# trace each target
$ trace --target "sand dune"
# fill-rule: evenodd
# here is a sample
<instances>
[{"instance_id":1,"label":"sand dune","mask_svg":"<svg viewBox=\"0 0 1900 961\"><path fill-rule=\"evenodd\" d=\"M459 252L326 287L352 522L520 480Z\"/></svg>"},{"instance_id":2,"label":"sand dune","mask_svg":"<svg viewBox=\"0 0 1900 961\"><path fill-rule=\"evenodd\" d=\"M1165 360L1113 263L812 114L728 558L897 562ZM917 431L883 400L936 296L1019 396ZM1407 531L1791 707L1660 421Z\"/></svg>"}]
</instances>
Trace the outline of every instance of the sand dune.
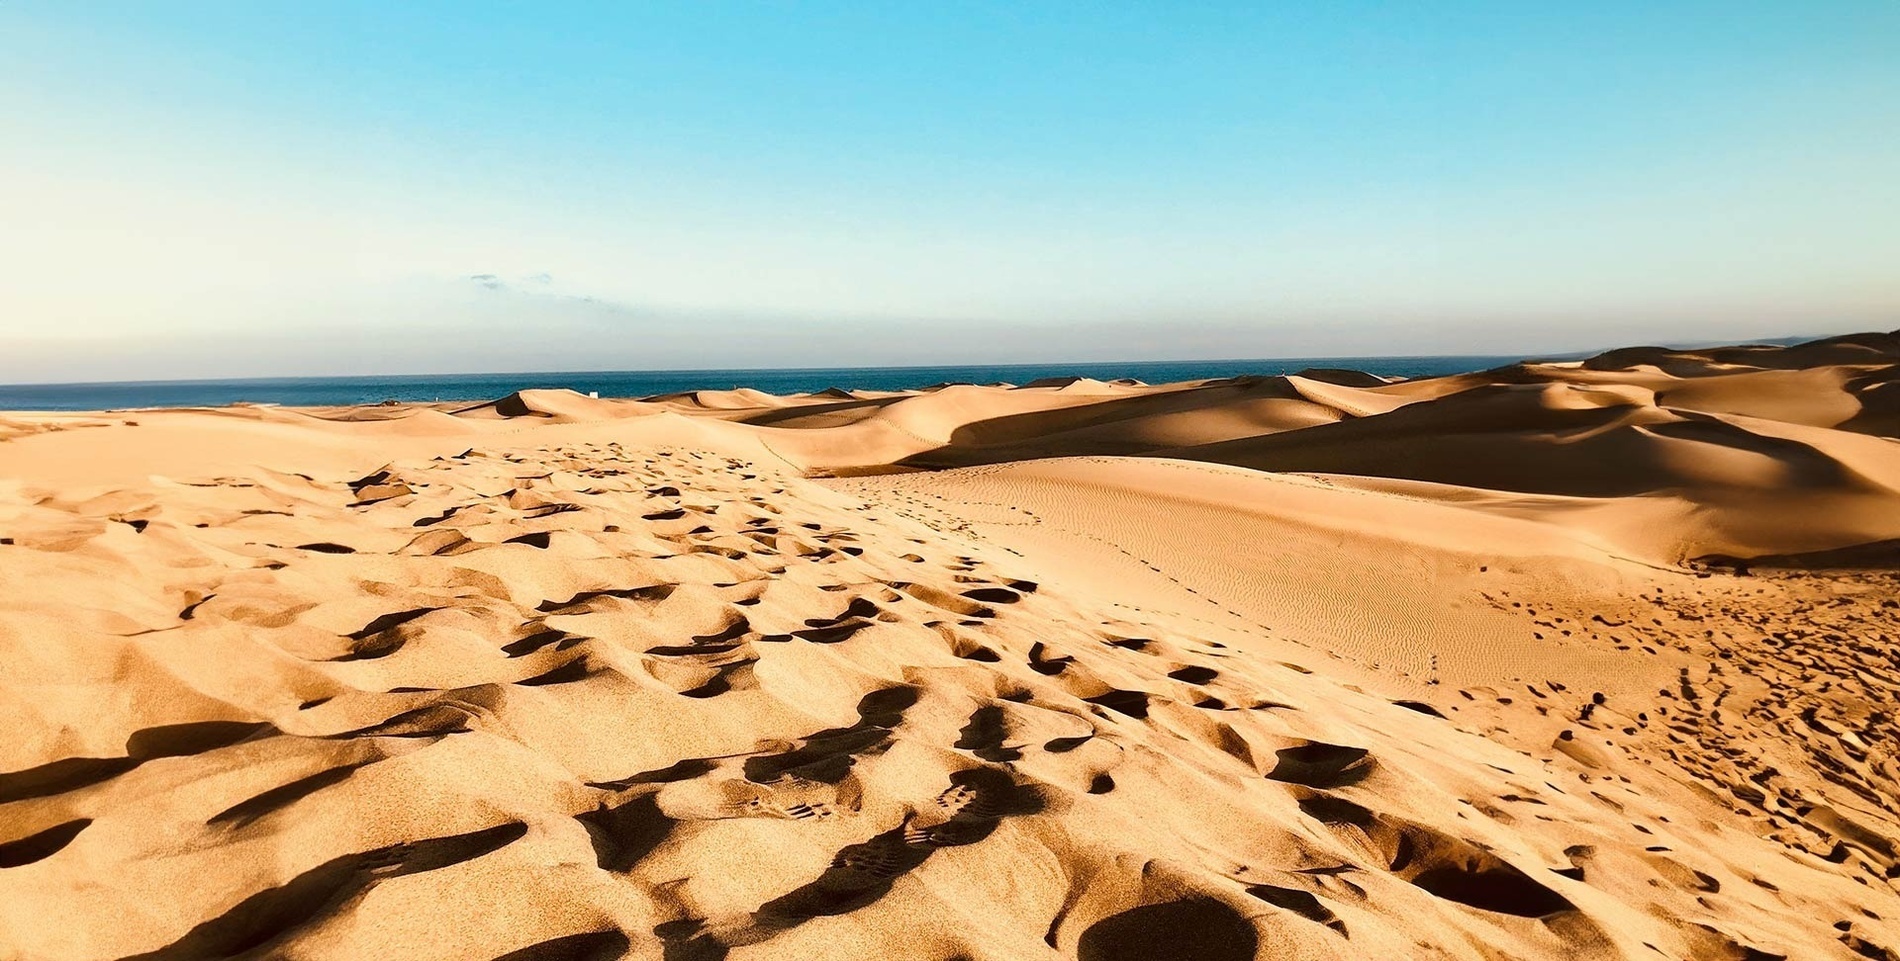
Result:
<instances>
[{"instance_id":1,"label":"sand dune","mask_svg":"<svg viewBox=\"0 0 1900 961\"><path fill-rule=\"evenodd\" d=\"M775 397L743 388L622 401L537 389L483 404L315 410L249 408L0 416L0 723L15 736L0 743L0 958L677 959L1878 958L1900 958L1900 659L1900 336L1873 333L1787 348L1629 349L1590 359L1398 383L1342 370L1166 385L1092 381Z\"/></svg>"}]
</instances>

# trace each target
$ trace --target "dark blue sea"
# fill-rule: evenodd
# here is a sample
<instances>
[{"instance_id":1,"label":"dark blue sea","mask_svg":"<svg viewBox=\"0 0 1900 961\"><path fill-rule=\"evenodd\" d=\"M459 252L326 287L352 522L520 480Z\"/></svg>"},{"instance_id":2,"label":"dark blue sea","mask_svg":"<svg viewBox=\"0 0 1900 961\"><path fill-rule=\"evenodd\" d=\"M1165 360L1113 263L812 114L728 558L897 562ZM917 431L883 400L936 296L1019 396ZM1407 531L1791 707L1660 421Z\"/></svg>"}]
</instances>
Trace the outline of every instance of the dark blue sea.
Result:
<instances>
[{"instance_id":1,"label":"dark blue sea","mask_svg":"<svg viewBox=\"0 0 1900 961\"><path fill-rule=\"evenodd\" d=\"M0 385L0 410L93 410L224 405L246 403L316 406L372 404L384 401L488 401L527 388L565 388L617 398L639 398L690 390L749 387L778 395L835 388L883 390L915 389L943 383L1026 383L1043 378L1077 376L1108 380L1131 377L1151 384L1231 376L1289 374L1308 368L1347 368L1385 376L1415 378L1487 369L1523 359L1511 356L1297 358L1201 361L911 367L511 373L282 378L19 385Z\"/></svg>"}]
</instances>

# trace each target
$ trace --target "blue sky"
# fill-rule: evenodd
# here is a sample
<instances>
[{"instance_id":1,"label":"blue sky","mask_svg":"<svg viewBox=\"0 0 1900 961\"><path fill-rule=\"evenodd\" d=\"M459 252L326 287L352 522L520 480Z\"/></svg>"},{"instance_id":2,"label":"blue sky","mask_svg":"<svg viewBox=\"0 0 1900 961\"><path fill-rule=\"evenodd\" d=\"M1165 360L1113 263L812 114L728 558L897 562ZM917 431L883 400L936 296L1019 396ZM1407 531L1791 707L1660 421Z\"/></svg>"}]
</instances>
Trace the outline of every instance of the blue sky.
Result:
<instances>
[{"instance_id":1,"label":"blue sky","mask_svg":"<svg viewBox=\"0 0 1900 961\"><path fill-rule=\"evenodd\" d=\"M1900 4L1873 3L1473 4L863 4L79 3L3 0L0 15L0 380L264 374L1549 351L1635 342L1725 339L1900 326Z\"/></svg>"}]
</instances>

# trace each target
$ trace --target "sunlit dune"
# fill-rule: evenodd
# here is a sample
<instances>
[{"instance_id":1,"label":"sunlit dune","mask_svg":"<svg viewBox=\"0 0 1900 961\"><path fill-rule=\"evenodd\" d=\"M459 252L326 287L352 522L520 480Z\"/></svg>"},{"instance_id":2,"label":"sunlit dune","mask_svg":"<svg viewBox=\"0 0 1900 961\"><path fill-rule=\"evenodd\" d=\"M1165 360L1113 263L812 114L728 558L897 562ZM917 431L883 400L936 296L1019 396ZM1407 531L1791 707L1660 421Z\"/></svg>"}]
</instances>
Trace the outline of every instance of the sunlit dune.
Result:
<instances>
[{"instance_id":1,"label":"sunlit dune","mask_svg":"<svg viewBox=\"0 0 1900 961\"><path fill-rule=\"evenodd\" d=\"M531 389L486 403L0 415L0 875L0 957L29 959L1034 959L1890 959L1900 948L1900 334L1863 334L1790 347L1616 350L1591 359L1407 381L1336 370L1159 385L1092 380L775 396L746 388L623 400Z\"/></svg>"}]
</instances>

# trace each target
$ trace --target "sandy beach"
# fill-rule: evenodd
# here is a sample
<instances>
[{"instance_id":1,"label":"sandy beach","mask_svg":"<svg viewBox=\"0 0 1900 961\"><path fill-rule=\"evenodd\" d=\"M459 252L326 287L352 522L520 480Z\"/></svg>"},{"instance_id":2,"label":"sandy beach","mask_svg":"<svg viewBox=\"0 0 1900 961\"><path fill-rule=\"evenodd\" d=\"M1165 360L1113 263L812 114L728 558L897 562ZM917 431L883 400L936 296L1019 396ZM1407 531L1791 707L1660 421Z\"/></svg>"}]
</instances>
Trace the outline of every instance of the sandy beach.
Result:
<instances>
[{"instance_id":1,"label":"sandy beach","mask_svg":"<svg viewBox=\"0 0 1900 961\"><path fill-rule=\"evenodd\" d=\"M0 414L0 822L0 959L971 959L1900 959L1900 335L1876 332L1787 347L1647 348L1407 382L1342 370L1162 385L1084 380L777 396L739 389L621 401L539 390L472 404Z\"/></svg>"}]
</instances>

